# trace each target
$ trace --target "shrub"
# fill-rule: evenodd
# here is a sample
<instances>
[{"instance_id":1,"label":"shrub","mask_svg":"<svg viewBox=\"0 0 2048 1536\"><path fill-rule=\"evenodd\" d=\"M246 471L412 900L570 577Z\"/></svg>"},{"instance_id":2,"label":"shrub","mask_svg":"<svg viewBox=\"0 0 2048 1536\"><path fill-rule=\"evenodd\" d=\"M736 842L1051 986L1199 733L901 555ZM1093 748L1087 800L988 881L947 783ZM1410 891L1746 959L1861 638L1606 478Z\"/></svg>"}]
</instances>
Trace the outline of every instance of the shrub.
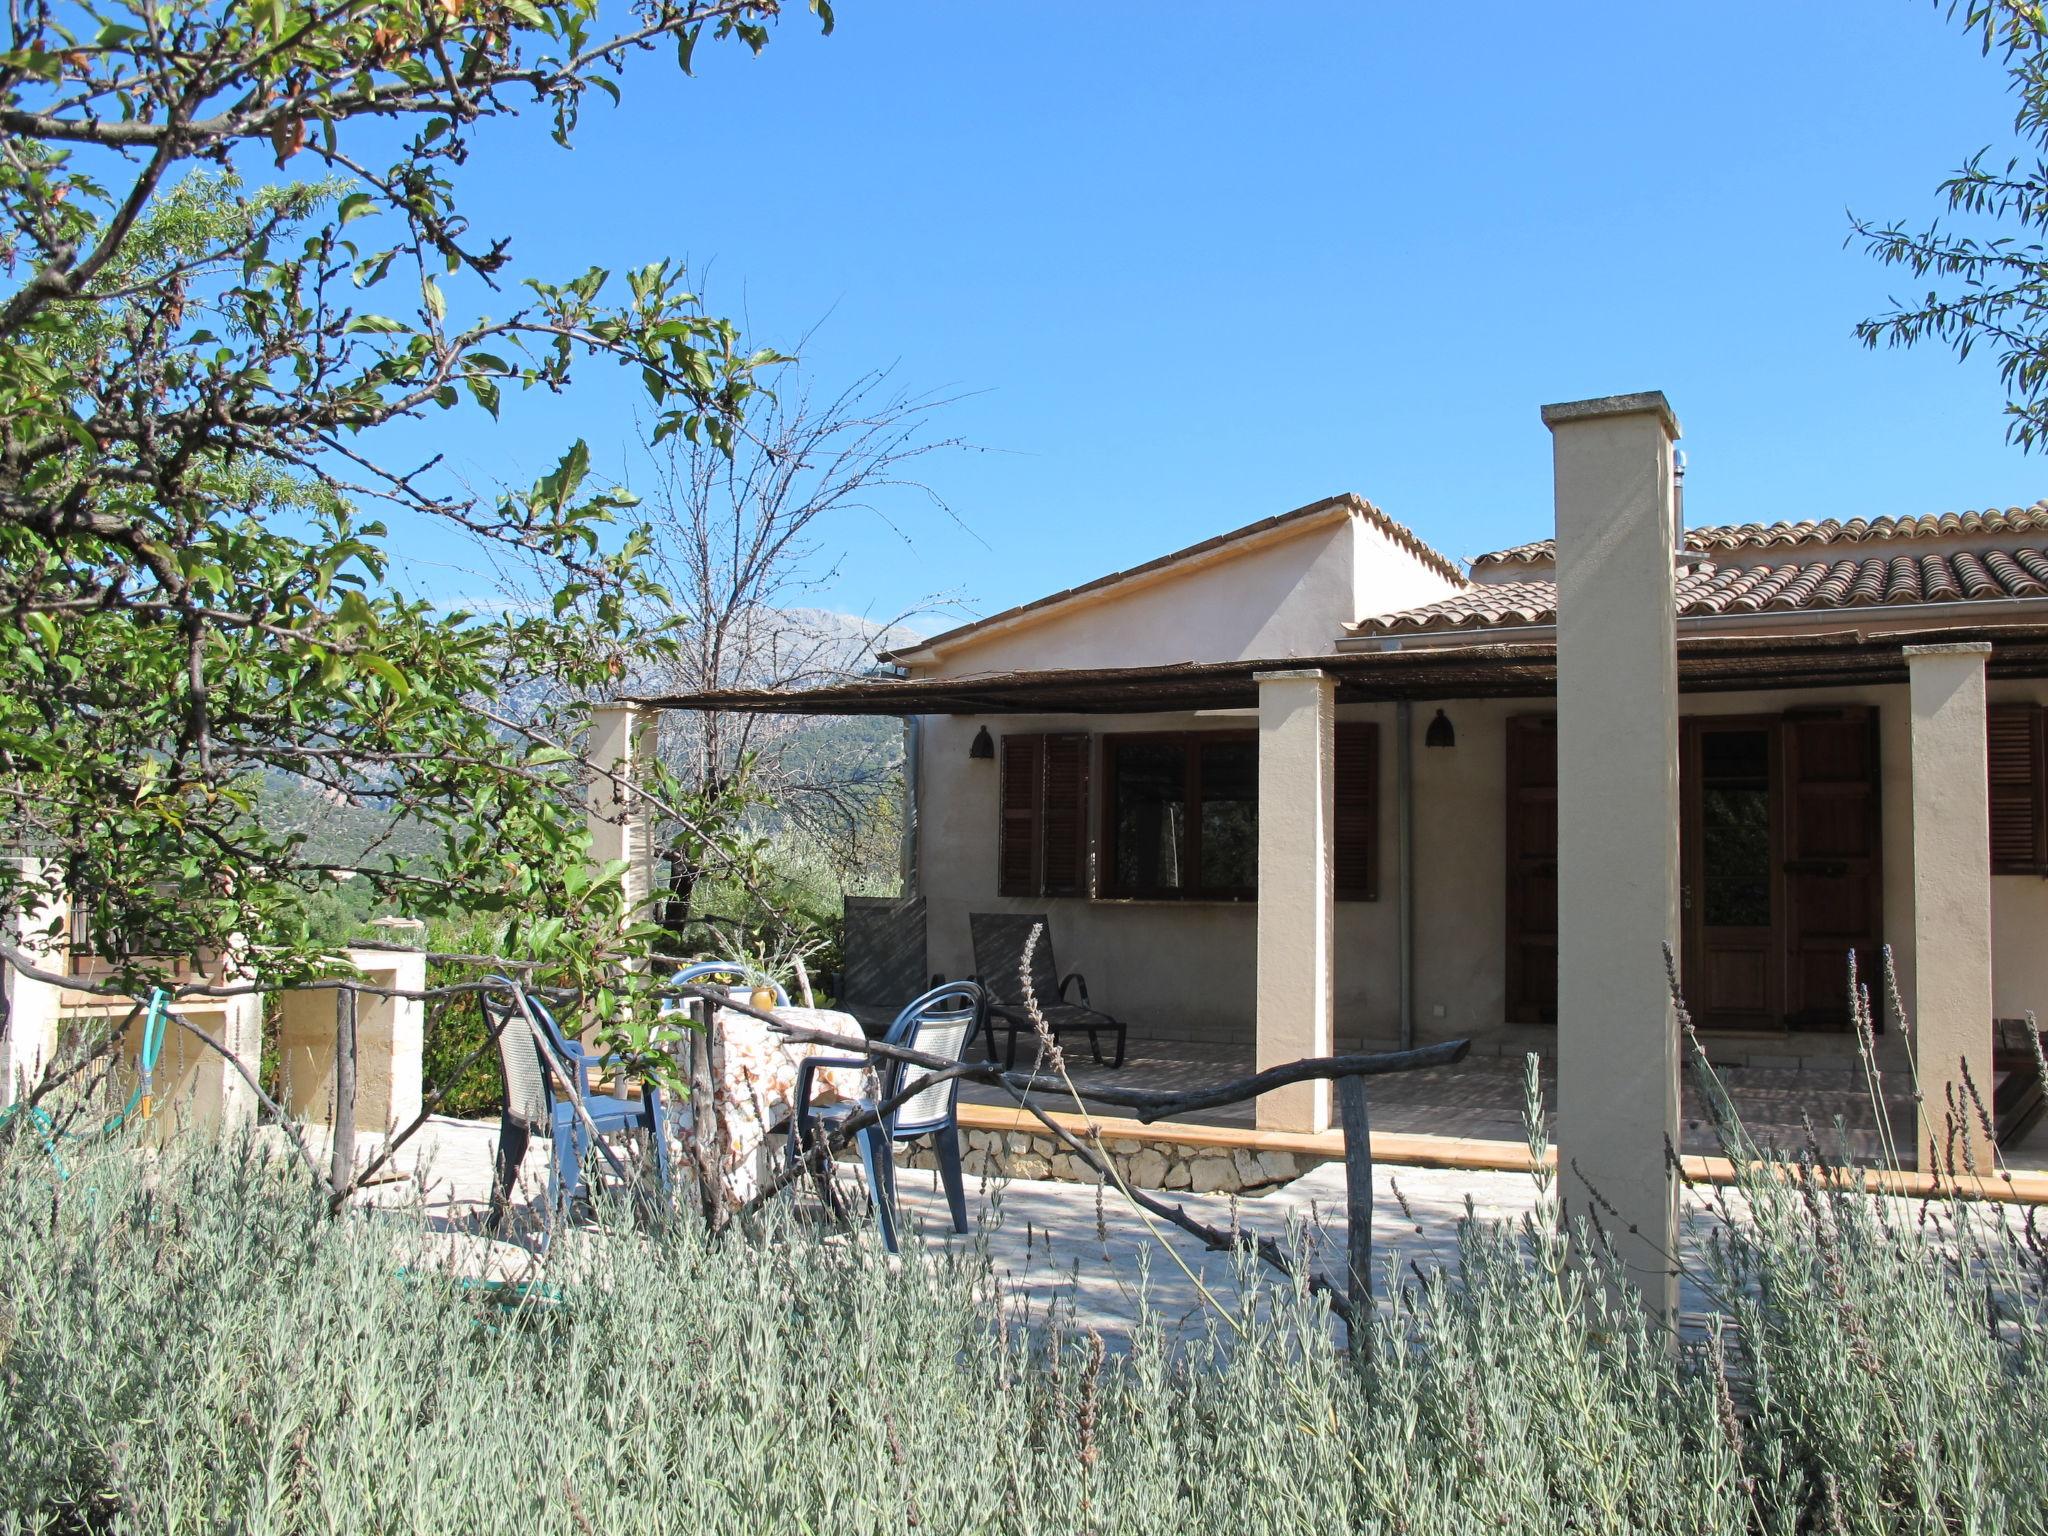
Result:
<instances>
[{"instance_id":1,"label":"shrub","mask_svg":"<svg viewBox=\"0 0 2048 1536\"><path fill-rule=\"evenodd\" d=\"M1190 1531L1639 1532L2042 1530L2048 1503L2042 1252L2005 1210L1880 1202L1844 1187L1785 1182L1786 1165L1747 1161L1707 1277L1721 1314L1707 1336L1672 1350L1637 1308L1612 1296L1594 1242L1559 1237L1548 1192L1522 1227L1467 1222L1456 1269L1399 1285L1352 1350L1313 1297L1246 1273L1232 1312L1178 1335L1147 1314L1117 1346L1013 1315L978 1250L912 1247L892 1266L864 1231L830 1241L797 1215L714 1238L686 1219L652 1234L615 1219L558 1236L541 1287L507 1307L449 1273L450 1241L414 1213L356 1210L334 1221L296 1168L247 1141L142 1156L117 1144L68 1150L65 1180L30 1136L0 1137L0 1530L714 1532L1133 1532Z\"/></svg>"}]
</instances>

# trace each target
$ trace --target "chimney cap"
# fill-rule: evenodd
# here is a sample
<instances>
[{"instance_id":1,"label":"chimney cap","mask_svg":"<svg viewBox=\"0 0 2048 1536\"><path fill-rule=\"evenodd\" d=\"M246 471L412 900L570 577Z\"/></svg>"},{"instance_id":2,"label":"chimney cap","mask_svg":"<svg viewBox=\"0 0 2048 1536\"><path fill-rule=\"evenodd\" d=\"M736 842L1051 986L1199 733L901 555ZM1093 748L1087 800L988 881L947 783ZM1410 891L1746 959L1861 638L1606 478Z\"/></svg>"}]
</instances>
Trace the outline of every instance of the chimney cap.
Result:
<instances>
[{"instance_id":1,"label":"chimney cap","mask_svg":"<svg viewBox=\"0 0 2048 1536\"><path fill-rule=\"evenodd\" d=\"M1675 414L1661 391L1647 391L1542 405L1541 416L1544 424L1554 430L1562 425L1607 417L1648 414L1658 417L1668 437L1675 440L1683 436Z\"/></svg>"}]
</instances>

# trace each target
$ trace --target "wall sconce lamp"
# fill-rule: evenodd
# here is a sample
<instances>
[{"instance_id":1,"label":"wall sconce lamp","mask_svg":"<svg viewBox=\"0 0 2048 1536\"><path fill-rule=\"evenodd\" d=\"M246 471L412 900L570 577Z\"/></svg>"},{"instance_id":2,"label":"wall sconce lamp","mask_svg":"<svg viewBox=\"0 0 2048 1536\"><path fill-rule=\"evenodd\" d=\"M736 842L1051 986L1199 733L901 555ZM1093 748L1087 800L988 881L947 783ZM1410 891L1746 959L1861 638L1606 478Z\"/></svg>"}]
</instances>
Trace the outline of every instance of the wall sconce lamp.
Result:
<instances>
[{"instance_id":1,"label":"wall sconce lamp","mask_svg":"<svg viewBox=\"0 0 2048 1536\"><path fill-rule=\"evenodd\" d=\"M994 742L987 727L983 725L979 730L970 747L970 760L992 760L995 756Z\"/></svg>"},{"instance_id":2,"label":"wall sconce lamp","mask_svg":"<svg viewBox=\"0 0 2048 1536\"><path fill-rule=\"evenodd\" d=\"M1456 740L1454 726L1440 707L1425 730L1425 748L1451 748L1455 746Z\"/></svg>"}]
</instances>

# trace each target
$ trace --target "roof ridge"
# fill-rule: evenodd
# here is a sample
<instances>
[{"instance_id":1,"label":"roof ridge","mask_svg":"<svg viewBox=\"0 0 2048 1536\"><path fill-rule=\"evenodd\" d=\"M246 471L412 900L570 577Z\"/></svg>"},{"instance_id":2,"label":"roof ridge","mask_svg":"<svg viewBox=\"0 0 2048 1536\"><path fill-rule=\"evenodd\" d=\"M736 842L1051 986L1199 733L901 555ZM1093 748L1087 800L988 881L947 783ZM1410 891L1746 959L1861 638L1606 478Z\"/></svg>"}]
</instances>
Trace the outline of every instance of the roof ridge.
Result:
<instances>
[{"instance_id":1,"label":"roof ridge","mask_svg":"<svg viewBox=\"0 0 2048 1536\"><path fill-rule=\"evenodd\" d=\"M2029 505L1956 512L1863 518L1739 523L1698 526L1685 530L1684 547L1692 552L1807 545L1850 544L2048 530L2048 498ZM1554 560L1555 539L1545 538L1478 555L1470 561L1471 569L1502 565L1547 563Z\"/></svg>"}]
</instances>

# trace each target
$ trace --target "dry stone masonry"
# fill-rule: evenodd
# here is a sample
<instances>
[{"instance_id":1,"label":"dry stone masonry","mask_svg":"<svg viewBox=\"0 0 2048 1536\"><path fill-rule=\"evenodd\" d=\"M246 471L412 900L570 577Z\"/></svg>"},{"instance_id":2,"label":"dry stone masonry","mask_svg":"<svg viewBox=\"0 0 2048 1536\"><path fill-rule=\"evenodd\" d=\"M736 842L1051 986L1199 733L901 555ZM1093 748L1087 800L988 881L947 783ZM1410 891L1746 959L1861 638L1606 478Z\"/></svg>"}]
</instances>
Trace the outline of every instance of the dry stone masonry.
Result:
<instances>
[{"instance_id":1,"label":"dry stone masonry","mask_svg":"<svg viewBox=\"0 0 2048 1536\"><path fill-rule=\"evenodd\" d=\"M1282 1187L1329 1159L1283 1152L1186 1144L1164 1139L1110 1138L1104 1145L1121 1176L1135 1188L1199 1193L1260 1194ZM970 1177L988 1176L1093 1183L1095 1176L1086 1164L1050 1135L1021 1131L961 1130L963 1167ZM929 1147L920 1140L902 1157L907 1166L930 1169L936 1165Z\"/></svg>"}]
</instances>

